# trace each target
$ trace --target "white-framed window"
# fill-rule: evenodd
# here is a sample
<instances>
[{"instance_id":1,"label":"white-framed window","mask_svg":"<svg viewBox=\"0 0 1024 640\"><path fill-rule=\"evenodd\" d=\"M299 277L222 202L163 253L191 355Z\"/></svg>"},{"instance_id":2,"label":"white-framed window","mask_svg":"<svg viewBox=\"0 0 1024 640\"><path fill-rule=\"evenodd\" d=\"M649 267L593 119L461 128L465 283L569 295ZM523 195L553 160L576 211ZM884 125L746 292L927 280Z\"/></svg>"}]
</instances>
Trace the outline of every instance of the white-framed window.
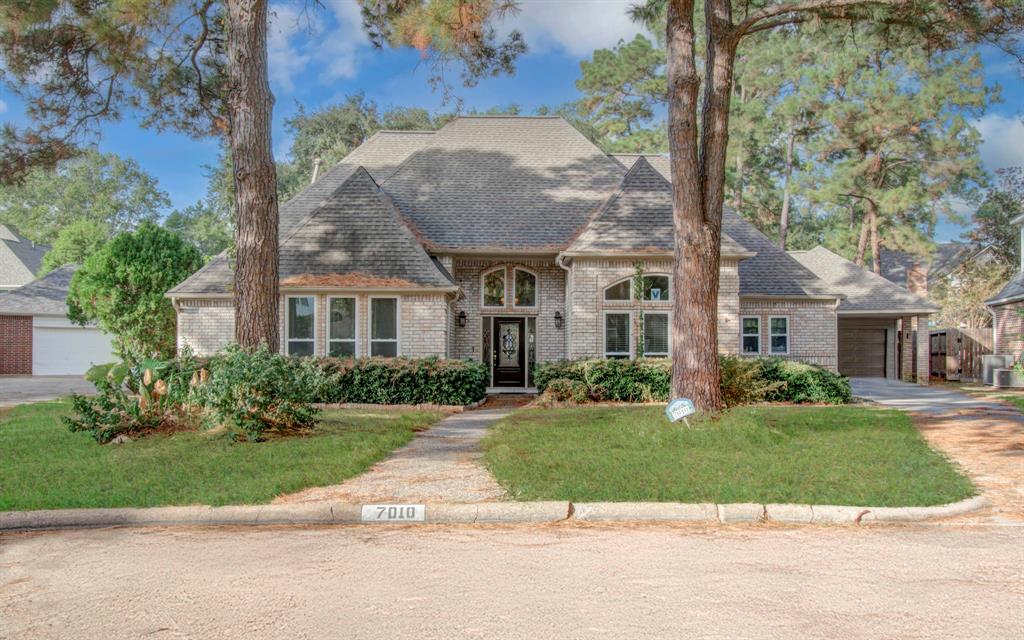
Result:
<instances>
[{"instance_id":1,"label":"white-framed window","mask_svg":"<svg viewBox=\"0 0 1024 640\"><path fill-rule=\"evenodd\" d=\"M287 296L286 301L286 346L287 354L291 356L314 356L316 328L316 304L314 296Z\"/></svg>"},{"instance_id":2,"label":"white-framed window","mask_svg":"<svg viewBox=\"0 0 1024 640\"><path fill-rule=\"evenodd\" d=\"M670 317L668 312L644 311L643 316L644 333L643 337L644 347L644 356L649 357L668 357L670 353Z\"/></svg>"},{"instance_id":3,"label":"white-framed window","mask_svg":"<svg viewBox=\"0 0 1024 640\"><path fill-rule=\"evenodd\" d=\"M382 357L397 357L399 353L400 320L399 299L395 297L370 297L370 355Z\"/></svg>"},{"instance_id":4,"label":"white-framed window","mask_svg":"<svg viewBox=\"0 0 1024 640\"><path fill-rule=\"evenodd\" d=\"M632 299L631 290L631 286L632 278L626 278L615 283L605 288L604 293L604 299L607 301L628 301Z\"/></svg>"},{"instance_id":5,"label":"white-framed window","mask_svg":"<svg viewBox=\"0 0 1024 640\"><path fill-rule=\"evenodd\" d=\"M761 338L760 329L760 317L756 316L743 316L741 319L741 353L744 355L759 355L761 351L760 342Z\"/></svg>"},{"instance_id":6,"label":"white-framed window","mask_svg":"<svg viewBox=\"0 0 1024 640\"><path fill-rule=\"evenodd\" d=\"M604 313L604 354L606 358L629 358L631 354L631 332L632 316L631 312L615 312L609 311Z\"/></svg>"},{"instance_id":7,"label":"white-framed window","mask_svg":"<svg viewBox=\"0 0 1024 640\"><path fill-rule=\"evenodd\" d=\"M328 302L328 335L327 352L330 357L353 357L357 355L357 302L355 297L329 297Z\"/></svg>"},{"instance_id":8,"label":"white-framed window","mask_svg":"<svg viewBox=\"0 0 1024 640\"><path fill-rule=\"evenodd\" d=\"M770 340L770 353L773 355L785 355L789 353L789 318L785 316L773 316L769 318Z\"/></svg>"},{"instance_id":9,"label":"white-framed window","mask_svg":"<svg viewBox=\"0 0 1024 640\"><path fill-rule=\"evenodd\" d=\"M523 268L515 268L513 285L514 289L513 306L519 308L534 308L537 306L538 294L538 278L536 274Z\"/></svg>"},{"instance_id":10,"label":"white-framed window","mask_svg":"<svg viewBox=\"0 0 1024 640\"><path fill-rule=\"evenodd\" d=\"M670 300L670 279L668 275L658 274L643 275L643 300L648 301L659 301L666 302Z\"/></svg>"},{"instance_id":11,"label":"white-framed window","mask_svg":"<svg viewBox=\"0 0 1024 640\"><path fill-rule=\"evenodd\" d=\"M504 307L506 298L506 270L505 266L501 266L486 272L481 275L481 305L484 307Z\"/></svg>"}]
</instances>

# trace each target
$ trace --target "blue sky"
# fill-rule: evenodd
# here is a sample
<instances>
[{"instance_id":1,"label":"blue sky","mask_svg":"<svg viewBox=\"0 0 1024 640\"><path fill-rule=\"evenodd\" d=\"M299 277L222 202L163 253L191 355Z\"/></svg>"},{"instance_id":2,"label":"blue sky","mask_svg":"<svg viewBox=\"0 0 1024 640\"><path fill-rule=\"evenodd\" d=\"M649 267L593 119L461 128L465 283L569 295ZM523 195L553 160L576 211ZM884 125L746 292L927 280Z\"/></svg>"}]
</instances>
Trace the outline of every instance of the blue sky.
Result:
<instances>
[{"instance_id":1,"label":"blue sky","mask_svg":"<svg viewBox=\"0 0 1024 640\"><path fill-rule=\"evenodd\" d=\"M323 8L303 12L301 2L272 2L272 23L268 34L271 84L276 97L273 138L276 157L285 158L290 143L282 123L296 112L298 102L311 109L341 100L345 95L361 91L382 106L418 106L433 110L442 108L441 99L427 86L428 71L420 66L417 52L372 49L362 32L355 0L322 0ZM633 0L520 0L521 12L506 24L523 30L530 52L518 62L516 75L487 80L472 89L458 88L465 107L482 109L515 102L529 111L540 105L556 105L579 97L574 86L581 60L588 57L595 48L613 46L619 39L629 39L639 30L624 13ZM218 152L218 142L141 129L132 117L103 128L97 147L137 160L145 170L156 176L176 207L183 207L200 198L205 192L204 164L213 164ZM1003 100L975 124L983 136L982 157L987 169L1024 164L1024 81L1012 60L996 51L983 51L987 82L1003 86ZM19 102L0 86L0 119L24 123ZM940 241L957 237L961 229L944 221L937 232Z\"/></svg>"}]
</instances>

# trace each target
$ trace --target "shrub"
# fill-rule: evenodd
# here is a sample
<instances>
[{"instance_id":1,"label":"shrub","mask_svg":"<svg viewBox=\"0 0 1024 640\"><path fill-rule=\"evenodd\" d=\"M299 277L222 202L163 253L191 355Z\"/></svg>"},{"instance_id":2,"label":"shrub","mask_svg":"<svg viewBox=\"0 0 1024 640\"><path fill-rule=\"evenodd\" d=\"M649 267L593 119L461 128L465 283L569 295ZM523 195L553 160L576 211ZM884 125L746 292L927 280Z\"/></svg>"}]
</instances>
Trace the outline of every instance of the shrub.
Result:
<instances>
[{"instance_id":1,"label":"shrub","mask_svg":"<svg viewBox=\"0 0 1024 640\"><path fill-rule=\"evenodd\" d=\"M318 412L312 405L324 385L324 375L311 359L299 360L271 352L264 346L254 350L248 350L232 345L223 354L210 359L208 380L195 388L195 397L208 412L210 420L240 430L251 440L260 440L267 430L282 431L309 428L315 423Z\"/></svg>"},{"instance_id":2,"label":"shrub","mask_svg":"<svg viewBox=\"0 0 1024 640\"><path fill-rule=\"evenodd\" d=\"M542 397L545 402L570 402L580 404L589 400L589 391L587 386L584 382L562 378L556 378L549 381Z\"/></svg>"},{"instance_id":3,"label":"shrub","mask_svg":"<svg viewBox=\"0 0 1024 640\"><path fill-rule=\"evenodd\" d=\"M89 432L97 442L103 444L122 434L127 435L159 427L163 421L162 415L155 411L144 410L136 397L129 396L123 389L110 384L101 383L96 396L71 395L73 415L61 418L65 425L73 432L84 431Z\"/></svg>"},{"instance_id":4,"label":"shrub","mask_svg":"<svg viewBox=\"0 0 1024 640\"><path fill-rule=\"evenodd\" d=\"M820 367L779 358L764 358L762 362L762 378L767 381L782 382L783 386L768 394L766 399L770 401L785 401L797 403L813 403L844 404L852 401L852 392L847 378Z\"/></svg>"},{"instance_id":5,"label":"shrub","mask_svg":"<svg viewBox=\"0 0 1024 640\"><path fill-rule=\"evenodd\" d=\"M722 399L727 406L764 401L841 404L850 402L852 398L848 379L820 367L778 358L750 358L720 355ZM594 360L558 361L539 364L535 367L534 379L539 392L543 393L555 379L564 379L585 384L592 399L624 402L667 401L669 396L671 377L671 361L667 359L648 359L626 360L592 359Z\"/></svg>"},{"instance_id":6,"label":"shrub","mask_svg":"<svg viewBox=\"0 0 1024 640\"><path fill-rule=\"evenodd\" d=\"M324 375L324 382L317 394L317 401L331 403L413 404L467 405L478 401L486 396L488 373L486 365L465 360L445 360L436 358L416 359L350 358L324 358L316 361Z\"/></svg>"}]
</instances>

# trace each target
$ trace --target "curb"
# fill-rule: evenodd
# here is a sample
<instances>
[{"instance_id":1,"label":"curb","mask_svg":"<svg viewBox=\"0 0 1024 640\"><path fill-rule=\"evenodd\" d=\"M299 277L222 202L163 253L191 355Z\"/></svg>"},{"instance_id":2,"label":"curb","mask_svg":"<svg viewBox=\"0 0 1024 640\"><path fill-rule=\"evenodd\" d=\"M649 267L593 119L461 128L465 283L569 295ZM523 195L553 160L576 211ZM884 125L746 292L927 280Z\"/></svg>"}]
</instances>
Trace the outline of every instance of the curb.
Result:
<instances>
[{"instance_id":1,"label":"curb","mask_svg":"<svg viewBox=\"0 0 1024 640\"><path fill-rule=\"evenodd\" d=\"M0 512L0 531L63 529L126 526L207 526L230 525L255 526L309 524L424 524L537 523L573 520L590 522L655 521L723 523L776 522L798 524L852 524L923 521L961 515L986 507L989 503L982 495L958 502L930 507L867 507L795 504L738 504L630 503L516 502L437 504L422 505L421 515L417 519L380 521L363 518L364 505L347 503L318 503L219 507L201 506L46 510Z\"/></svg>"}]
</instances>

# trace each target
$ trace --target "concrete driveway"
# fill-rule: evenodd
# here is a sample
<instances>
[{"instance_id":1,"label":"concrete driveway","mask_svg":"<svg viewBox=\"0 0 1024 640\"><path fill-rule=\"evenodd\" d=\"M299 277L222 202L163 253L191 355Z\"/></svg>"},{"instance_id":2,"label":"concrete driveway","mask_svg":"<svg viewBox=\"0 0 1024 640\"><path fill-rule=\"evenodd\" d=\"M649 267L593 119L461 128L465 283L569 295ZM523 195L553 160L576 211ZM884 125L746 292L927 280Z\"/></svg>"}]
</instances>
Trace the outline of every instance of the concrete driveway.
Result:
<instances>
[{"instance_id":1,"label":"concrete driveway","mask_svg":"<svg viewBox=\"0 0 1024 640\"><path fill-rule=\"evenodd\" d=\"M95 394L95 387L81 376L0 376L0 407L5 407L28 403L58 399L74 393L85 394Z\"/></svg>"},{"instance_id":2,"label":"concrete driveway","mask_svg":"<svg viewBox=\"0 0 1024 640\"><path fill-rule=\"evenodd\" d=\"M1020 414L1005 404L983 400L960 392L944 388L927 386L880 378L850 378L853 396L872 401L887 407L928 414L944 414L949 415L964 411L1005 413L1010 416L1020 418Z\"/></svg>"}]
</instances>

